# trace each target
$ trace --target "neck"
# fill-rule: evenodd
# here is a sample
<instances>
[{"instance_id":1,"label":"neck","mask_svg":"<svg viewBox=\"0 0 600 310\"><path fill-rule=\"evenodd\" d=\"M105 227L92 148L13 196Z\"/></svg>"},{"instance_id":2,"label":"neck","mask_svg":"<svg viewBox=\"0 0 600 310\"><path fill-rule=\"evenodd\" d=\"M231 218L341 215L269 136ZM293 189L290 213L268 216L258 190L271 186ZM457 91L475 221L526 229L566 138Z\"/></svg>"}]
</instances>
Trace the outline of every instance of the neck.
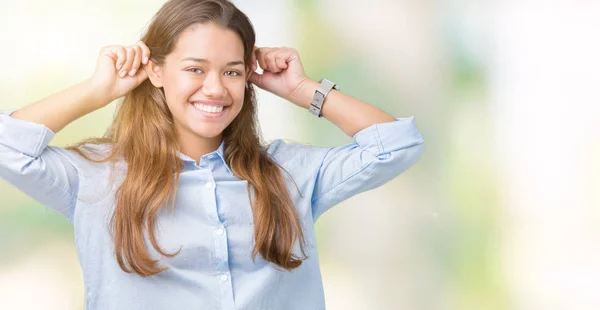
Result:
<instances>
[{"instance_id":1,"label":"neck","mask_svg":"<svg viewBox=\"0 0 600 310\"><path fill-rule=\"evenodd\" d=\"M219 134L218 136L211 138L198 137L197 135L189 134L188 135L182 134L180 137L180 152L186 155L195 160L197 164L199 164L201 157L206 154L216 151L220 145L222 141L223 135Z\"/></svg>"}]
</instances>

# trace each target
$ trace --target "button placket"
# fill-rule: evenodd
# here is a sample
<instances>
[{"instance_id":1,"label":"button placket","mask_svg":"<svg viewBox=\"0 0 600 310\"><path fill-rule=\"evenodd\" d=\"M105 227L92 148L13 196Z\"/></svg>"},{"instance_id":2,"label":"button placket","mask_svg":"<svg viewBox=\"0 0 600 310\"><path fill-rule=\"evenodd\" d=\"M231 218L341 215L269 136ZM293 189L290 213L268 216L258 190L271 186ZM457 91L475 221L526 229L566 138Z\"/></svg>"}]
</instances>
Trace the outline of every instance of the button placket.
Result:
<instances>
[{"instance_id":1,"label":"button placket","mask_svg":"<svg viewBox=\"0 0 600 310\"><path fill-rule=\"evenodd\" d=\"M208 174L210 175L204 180L205 182L203 187L207 190L206 191L204 195L211 200L211 203L209 208L206 213L208 213L210 218L216 222L220 223L218 212L217 199L215 191L216 185L215 180L214 182L212 174Z\"/></svg>"},{"instance_id":2,"label":"button placket","mask_svg":"<svg viewBox=\"0 0 600 310\"><path fill-rule=\"evenodd\" d=\"M215 262L215 266L219 272L223 272L228 271L229 261L227 243L227 238L225 229L222 227L218 227L213 230L214 234L215 257L216 261Z\"/></svg>"},{"instance_id":3,"label":"button placket","mask_svg":"<svg viewBox=\"0 0 600 310\"><path fill-rule=\"evenodd\" d=\"M214 189L216 187L214 181L207 181L209 182L205 183L205 187L208 189Z\"/></svg>"},{"instance_id":4,"label":"button placket","mask_svg":"<svg viewBox=\"0 0 600 310\"><path fill-rule=\"evenodd\" d=\"M230 272L222 273L216 277L220 283L221 292L223 296L221 303L222 309L234 309L234 302L233 289Z\"/></svg>"}]
</instances>

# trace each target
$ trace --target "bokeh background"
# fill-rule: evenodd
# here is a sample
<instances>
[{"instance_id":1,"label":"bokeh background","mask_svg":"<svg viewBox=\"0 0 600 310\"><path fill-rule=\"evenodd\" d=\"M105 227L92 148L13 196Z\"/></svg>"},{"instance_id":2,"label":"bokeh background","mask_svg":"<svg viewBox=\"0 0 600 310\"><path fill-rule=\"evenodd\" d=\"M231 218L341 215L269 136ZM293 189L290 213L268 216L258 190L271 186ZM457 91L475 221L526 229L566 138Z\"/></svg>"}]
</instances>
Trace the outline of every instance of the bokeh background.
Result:
<instances>
[{"instance_id":1,"label":"bokeh background","mask_svg":"<svg viewBox=\"0 0 600 310\"><path fill-rule=\"evenodd\" d=\"M239 0L234 1L254 22L260 46L290 46L298 49L309 76L316 80L326 77L339 83L343 91L373 104L398 117L414 115L426 141L426 151L417 165L384 186L351 198L323 215L317 224L318 240L327 308L344 310L363 309L600 309L600 96L598 91L600 84L600 5L599 1L483 0ZM106 44L133 44L164 0L90 1L0 0L0 110L17 109L91 76L99 49ZM0 309L83 309L83 282L73 242L72 226L62 218L0 180ZM268 93L259 92L260 120L265 140L284 138L318 146L338 145L352 141L337 127ZM71 124L57 135L51 145L63 146L90 136L102 136L114 113L114 103Z\"/></svg>"}]
</instances>

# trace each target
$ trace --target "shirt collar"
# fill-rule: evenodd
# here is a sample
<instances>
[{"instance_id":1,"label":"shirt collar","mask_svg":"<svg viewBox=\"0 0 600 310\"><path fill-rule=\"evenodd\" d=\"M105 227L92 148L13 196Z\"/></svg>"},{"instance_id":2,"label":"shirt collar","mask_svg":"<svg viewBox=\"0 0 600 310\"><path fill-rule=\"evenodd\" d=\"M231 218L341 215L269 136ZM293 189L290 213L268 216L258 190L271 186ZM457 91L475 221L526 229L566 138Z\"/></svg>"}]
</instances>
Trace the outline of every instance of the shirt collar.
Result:
<instances>
[{"instance_id":1,"label":"shirt collar","mask_svg":"<svg viewBox=\"0 0 600 310\"><path fill-rule=\"evenodd\" d=\"M221 160L225 167L228 173L232 174L231 170L227 164L225 159L224 156L224 152L225 142L223 138L217 150L214 151L210 153L208 153L202 156L201 162L204 161L209 160L209 158L213 157L216 155ZM197 161L184 154L180 152L179 151L179 156L183 161L188 162L194 163Z\"/></svg>"}]
</instances>

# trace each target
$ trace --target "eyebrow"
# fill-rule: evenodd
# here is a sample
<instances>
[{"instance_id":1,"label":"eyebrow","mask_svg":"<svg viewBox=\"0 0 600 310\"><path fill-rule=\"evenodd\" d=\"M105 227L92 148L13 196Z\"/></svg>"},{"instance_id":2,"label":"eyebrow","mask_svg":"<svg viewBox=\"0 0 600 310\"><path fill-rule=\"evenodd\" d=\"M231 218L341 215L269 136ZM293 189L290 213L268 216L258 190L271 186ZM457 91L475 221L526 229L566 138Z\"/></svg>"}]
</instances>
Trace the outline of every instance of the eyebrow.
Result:
<instances>
[{"instance_id":1,"label":"eyebrow","mask_svg":"<svg viewBox=\"0 0 600 310\"><path fill-rule=\"evenodd\" d=\"M199 58L190 57L186 57L181 60L181 62L188 61L200 62L200 63L204 62L205 63L209 63L209 61L205 59ZM233 61L227 63L227 66L244 65L244 62L242 61Z\"/></svg>"}]
</instances>

